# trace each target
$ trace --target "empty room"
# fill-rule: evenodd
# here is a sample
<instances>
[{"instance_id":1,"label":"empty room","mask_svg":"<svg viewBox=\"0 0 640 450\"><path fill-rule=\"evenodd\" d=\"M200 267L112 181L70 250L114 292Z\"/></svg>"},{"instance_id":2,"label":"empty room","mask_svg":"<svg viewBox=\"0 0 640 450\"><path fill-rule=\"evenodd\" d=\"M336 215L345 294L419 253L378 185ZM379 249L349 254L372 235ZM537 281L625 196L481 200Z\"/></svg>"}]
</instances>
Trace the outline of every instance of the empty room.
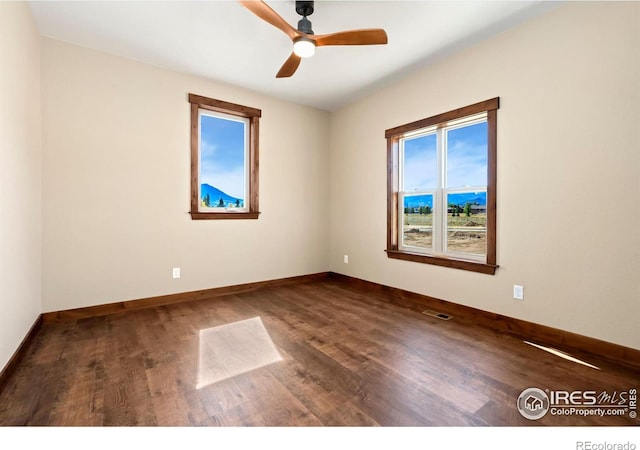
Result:
<instances>
[{"instance_id":1,"label":"empty room","mask_svg":"<svg viewBox=\"0 0 640 450\"><path fill-rule=\"evenodd\" d=\"M616 429L621 445L639 424L637 391L640 386L640 82L640 2L228 1L0 2L0 424L6 429L26 426L53 427L395 428L492 427Z\"/></svg>"}]
</instances>

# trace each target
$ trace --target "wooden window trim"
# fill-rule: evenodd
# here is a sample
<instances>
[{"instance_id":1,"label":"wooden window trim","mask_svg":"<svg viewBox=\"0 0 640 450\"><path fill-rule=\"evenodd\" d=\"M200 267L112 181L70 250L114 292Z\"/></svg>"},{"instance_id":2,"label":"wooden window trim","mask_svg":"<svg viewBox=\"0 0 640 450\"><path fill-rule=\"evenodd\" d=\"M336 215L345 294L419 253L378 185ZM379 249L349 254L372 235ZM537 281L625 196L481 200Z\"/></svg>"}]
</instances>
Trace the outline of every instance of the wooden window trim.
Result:
<instances>
[{"instance_id":1,"label":"wooden window trim","mask_svg":"<svg viewBox=\"0 0 640 450\"><path fill-rule=\"evenodd\" d=\"M488 100L389 129L384 132L387 140L387 244L386 253L389 258L441 266L494 275L497 268L496 242L497 184L497 110L499 106L499 97ZM451 121L483 112L487 113L488 134L487 147L488 158L487 165L488 174L487 181L487 241L486 262L473 261L414 253L399 249L398 208L399 176L398 170L399 160L399 146L400 140L406 133Z\"/></svg>"},{"instance_id":2,"label":"wooden window trim","mask_svg":"<svg viewBox=\"0 0 640 450\"><path fill-rule=\"evenodd\" d=\"M210 98L190 93L188 97L191 108L191 131L190 135L191 143L191 204L190 215L193 220L248 219L258 219L260 213L258 205L259 149L259 120L262 110L241 105ZM199 109L204 109L245 118L249 119L249 187L248 210L237 212L204 212L199 210Z\"/></svg>"}]
</instances>

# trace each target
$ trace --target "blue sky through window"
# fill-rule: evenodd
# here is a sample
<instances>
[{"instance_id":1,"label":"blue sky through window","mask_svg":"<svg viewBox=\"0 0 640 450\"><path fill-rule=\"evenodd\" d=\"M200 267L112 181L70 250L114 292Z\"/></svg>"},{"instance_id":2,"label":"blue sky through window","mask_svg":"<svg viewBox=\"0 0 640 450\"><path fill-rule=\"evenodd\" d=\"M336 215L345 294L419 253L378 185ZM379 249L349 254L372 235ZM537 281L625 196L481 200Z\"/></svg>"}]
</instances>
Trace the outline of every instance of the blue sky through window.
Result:
<instances>
[{"instance_id":1,"label":"blue sky through window","mask_svg":"<svg viewBox=\"0 0 640 450\"><path fill-rule=\"evenodd\" d=\"M487 182L487 121L449 130L447 134L447 188L458 188L468 186L486 186ZM403 183L403 191L408 192L419 190L425 190L438 188L437 173L437 139L435 133L404 140Z\"/></svg>"},{"instance_id":2,"label":"blue sky through window","mask_svg":"<svg viewBox=\"0 0 640 450\"><path fill-rule=\"evenodd\" d=\"M436 133L405 140L404 143L404 175L403 179L404 191L408 192L418 190L432 189L437 187L437 166L436 160L437 152Z\"/></svg>"},{"instance_id":3,"label":"blue sky through window","mask_svg":"<svg viewBox=\"0 0 640 450\"><path fill-rule=\"evenodd\" d=\"M487 183L487 121L447 131L447 188L454 188L468 186L485 186Z\"/></svg>"},{"instance_id":4,"label":"blue sky through window","mask_svg":"<svg viewBox=\"0 0 640 450\"><path fill-rule=\"evenodd\" d=\"M233 197L243 200L245 195L245 122L215 117L202 114L201 119L200 167L200 182L214 187Z\"/></svg>"}]
</instances>

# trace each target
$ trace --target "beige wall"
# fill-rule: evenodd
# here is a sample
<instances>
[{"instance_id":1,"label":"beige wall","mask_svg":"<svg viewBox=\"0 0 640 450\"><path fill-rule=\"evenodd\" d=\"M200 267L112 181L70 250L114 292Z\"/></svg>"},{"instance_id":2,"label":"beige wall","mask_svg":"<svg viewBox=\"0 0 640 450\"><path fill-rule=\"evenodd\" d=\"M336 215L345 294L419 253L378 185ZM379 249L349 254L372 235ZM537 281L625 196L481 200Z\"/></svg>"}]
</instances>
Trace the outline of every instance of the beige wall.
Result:
<instances>
[{"instance_id":1,"label":"beige wall","mask_svg":"<svg viewBox=\"0 0 640 450\"><path fill-rule=\"evenodd\" d=\"M48 39L43 39L43 288L43 308L45 312L146 297L328 271L328 193L327 188L329 124L328 113L284 102L234 87L170 71ZM188 214L190 193L189 108L187 97L189 92L261 109L260 140L260 214L259 220L193 221ZM172 267L181 267L182 278L172 280Z\"/></svg>"},{"instance_id":2,"label":"beige wall","mask_svg":"<svg viewBox=\"0 0 640 450\"><path fill-rule=\"evenodd\" d=\"M333 114L331 118L330 270L554 327L640 349L640 235L637 231L640 220L640 37L640 3L571 3L429 67ZM498 262L501 268L492 276L386 258L386 153L384 130L389 128L497 96L501 98L498 120ZM524 284L525 301L512 300L512 284ZM349 254L349 265L342 264L342 254Z\"/></svg>"},{"instance_id":3,"label":"beige wall","mask_svg":"<svg viewBox=\"0 0 640 450\"><path fill-rule=\"evenodd\" d=\"M41 309L41 127L40 70L40 40L26 3L18 2L0 2L0 371L5 366L36 319Z\"/></svg>"}]
</instances>

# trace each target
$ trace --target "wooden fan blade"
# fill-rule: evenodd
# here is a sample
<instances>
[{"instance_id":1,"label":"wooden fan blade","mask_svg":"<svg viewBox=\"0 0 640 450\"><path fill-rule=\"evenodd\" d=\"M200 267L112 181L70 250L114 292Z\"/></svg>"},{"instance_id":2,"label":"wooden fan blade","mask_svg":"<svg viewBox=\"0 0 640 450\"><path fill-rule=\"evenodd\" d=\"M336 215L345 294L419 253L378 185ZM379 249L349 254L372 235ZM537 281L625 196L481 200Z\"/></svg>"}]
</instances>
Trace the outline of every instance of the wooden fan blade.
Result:
<instances>
[{"instance_id":1,"label":"wooden fan blade","mask_svg":"<svg viewBox=\"0 0 640 450\"><path fill-rule=\"evenodd\" d=\"M279 15L263 1L247 1L239 0L239 3L248 9L260 18L279 29L289 36L292 40L299 36L300 33L290 25Z\"/></svg>"},{"instance_id":2,"label":"wooden fan blade","mask_svg":"<svg viewBox=\"0 0 640 450\"><path fill-rule=\"evenodd\" d=\"M387 44L388 40L386 32L382 29L364 29L360 30L356 30L346 31L323 35L307 36L315 42L317 46L336 45L368 45Z\"/></svg>"},{"instance_id":3,"label":"wooden fan blade","mask_svg":"<svg viewBox=\"0 0 640 450\"><path fill-rule=\"evenodd\" d=\"M294 53L292 53L289 58L285 62L277 74L275 78L283 78L292 76L295 72L300 64L302 58Z\"/></svg>"}]
</instances>

